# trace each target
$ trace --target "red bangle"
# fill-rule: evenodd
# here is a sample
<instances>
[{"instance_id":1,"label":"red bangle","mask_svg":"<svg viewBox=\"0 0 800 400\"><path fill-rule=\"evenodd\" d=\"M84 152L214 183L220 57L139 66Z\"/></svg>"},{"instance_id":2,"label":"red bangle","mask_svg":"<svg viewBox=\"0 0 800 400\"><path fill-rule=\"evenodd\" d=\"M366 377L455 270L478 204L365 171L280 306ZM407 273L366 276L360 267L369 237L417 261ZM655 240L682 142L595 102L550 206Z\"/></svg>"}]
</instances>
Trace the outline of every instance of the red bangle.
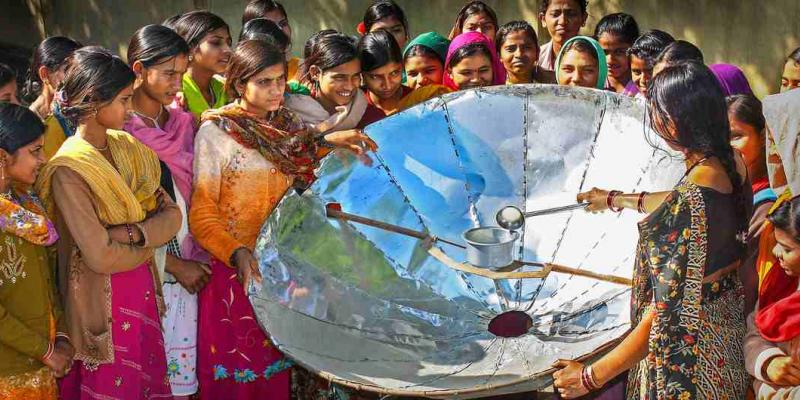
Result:
<instances>
[{"instance_id":1,"label":"red bangle","mask_svg":"<svg viewBox=\"0 0 800 400\"><path fill-rule=\"evenodd\" d=\"M594 391L600 389L600 385L597 384L593 376L591 366L585 366L581 373L581 381L584 387L590 391Z\"/></svg>"},{"instance_id":2,"label":"red bangle","mask_svg":"<svg viewBox=\"0 0 800 400\"><path fill-rule=\"evenodd\" d=\"M639 213L646 213L645 205L644 204L645 196L649 194L649 192L643 191L639 194L637 201L637 209Z\"/></svg>"},{"instance_id":3,"label":"red bangle","mask_svg":"<svg viewBox=\"0 0 800 400\"><path fill-rule=\"evenodd\" d=\"M613 206L613 201L615 197L621 194L623 192L615 190L611 190L608 194L606 201L607 206L609 210L616 212L620 212L624 209L621 207L617 208Z\"/></svg>"},{"instance_id":4,"label":"red bangle","mask_svg":"<svg viewBox=\"0 0 800 400\"><path fill-rule=\"evenodd\" d=\"M40 359L43 361L45 361L51 357L54 351L54 348L53 343L48 343L48 347L46 352L42 358Z\"/></svg>"}]
</instances>

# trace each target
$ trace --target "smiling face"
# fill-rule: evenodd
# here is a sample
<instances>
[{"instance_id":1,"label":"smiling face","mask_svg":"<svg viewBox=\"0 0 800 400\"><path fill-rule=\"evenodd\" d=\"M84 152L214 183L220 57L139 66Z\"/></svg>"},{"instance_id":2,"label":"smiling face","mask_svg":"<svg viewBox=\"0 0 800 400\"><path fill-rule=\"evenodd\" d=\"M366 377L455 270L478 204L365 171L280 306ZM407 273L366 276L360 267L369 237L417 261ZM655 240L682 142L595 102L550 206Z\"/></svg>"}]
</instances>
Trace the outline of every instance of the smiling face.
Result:
<instances>
[{"instance_id":1,"label":"smiling face","mask_svg":"<svg viewBox=\"0 0 800 400\"><path fill-rule=\"evenodd\" d=\"M231 54L231 38L227 28L222 27L208 33L199 44L197 47L192 50L192 59L191 66L203 68L218 74L224 73L230 60Z\"/></svg>"},{"instance_id":2,"label":"smiling face","mask_svg":"<svg viewBox=\"0 0 800 400\"><path fill-rule=\"evenodd\" d=\"M515 31L508 34L501 45L500 50L500 58L506 70L518 76L531 76L532 73L537 63L539 54L539 46L523 31Z\"/></svg>"},{"instance_id":3,"label":"smiling face","mask_svg":"<svg viewBox=\"0 0 800 400\"><path fill-rule=\"evenodd\" d=\"M493 78L492 62L484 53L479 53L471 56L465 57L457 64L452 66L448 72L451 78L459 90L488 86L492 84Z\"/></svg>"},{"instance_id":4,"label":"smiling face","mask_svg":"<svg viewBox=\"0 0 800 400\"><path fill-rule=\"evenodd\" d=\"M785 92L789 90L797 89L800 85L800 63L799 63L792 59L786 61L782 74L781 83L781 87L780 91Z\"/></svg>"},{"instance_id":5,"label":"smiling face","mask_svg":"<svg viewBox=\"0 0 800 400\"><path fill-rule=\"evenodd\" d=\"M645 60L635 56L631 56L630 59L631 76L639 91L643 95L647 98L647 87L653 76L653 70Z\"/></svg>"},{"instance_id":6,"label":"smiling face","mask_svg":"<svg viewBox=\"0 0 800 400\"><path fill-rule=\"evenodd\" d=\"M559 84L562 85L592 88L596 87L599 76L598 61L585 52L579 51L575 49L569 49L562 57L558 73Z\"/></svg>"},{"instance_id":7,"label":"smiling face","mask_svg":"<svg viewBox=\"0 0 800 400\"><path fill-rule=\"evenodd\" d=\"M167 60L151 67L144 67L139 63L134 63L133 68L139 78L140 86L135 90L142 90L147 96L163 105L168 105L172 103L177 93L182 90L182 77L188 67L188 56L181 54Z\"/></svg>"},{"instance_id":8,"label":"smiling face","mask_svg":"<svg viewBox=\"0 0 800 400\"><path fill-rule=\"evenodd\" d=\"M43 140L42 136L28 144L18 149L13 154L9 155L0 148L0 155L5 161L5 176L13 181L27 185L33 185L36 181L40 169L44 162L44 157L42 152Z\"/></svg>"},{"instance_id":9,"label":"smiling face","mask_svg":"<svg viewBox=\"0 0 800 400\"><path fill-rule=\"evenodd\" d=\"M619 81L623 81L630 78L630 62L626 52L632 44L621 41L619 36L608 33L604 33L599 36L598 41L605 52L610 76Z\"/></svg>"},{"instance_id":10,"label":"smiling face","mask_svg":"<svg viewBox=\"0 0 800 400\"><path fill-rule=\"evenodd\" d=\"M496 34L497 26L489 16L482 12L471 15L465 19L463 24L462 33L467 32L479 32L483 34L493 42Z\"/></svg>"},{"instance_id":11,"label":"smiling face","mask_svg":"<svg viewBox=\"0 0 800 400\"><path fill-rule=\"evenodd\" d=\"M402 22L392 15L391 17L383 18L377 21L371 26L370 31L371 32L381 29L388 31L395 39L399 45L400 49L404 49L408 40L408 34Z\"/></svg>"},{"instance_id":12,"label":"smiling face","mask_svg":"<svg viewBox=\"0 0 800 400\"><path fill-rule=\"evenodd\" d=\"M420 55L418 56L412 56L407 58L405 64L405 68L407 76L407 84L411 89L415 89L433 84L441 84L443 80L443 76L444 68L442 62L437 58Z\"/></svg>"},{"instance_id":13,"label":"smiling face","mask_svg":"<svg viewBox=\"0 0 800 400\"><path fill-rule=\"evenodd\" d=\"M773 250L773 254L777 257L780 262L780 265L789 276L800 276L800 242L789 233L782 229L775 228L774 232L777 243Z\"/></svg>"},{"instance_id":14,"label":"smiling face","mask_svg":"<svg viewBox=\"0 0 800 400\"><path fill-rule=\"evenodd\" d=\"M402 77L403 65L397 62L391 62L383 66L367 72L363 72L364 83L369 91L381 100L385 100L393 98L401 90L402 82Z\"/></svg>"},{"instance_id":15,"label":"smiling face","mask_svg":"<svg viewBox=\"0 0 800 400\"><path fill-rule=\"evenodd\" d=\"M283 96L286 86L286 73L284 64L277 64L268 67L262 70L251 77L245 82L236 84L236 89L239 93L243 93L242 100L246 104L246 108L252 112L262 115L279 109L283 100Z\"/></svg>"},{"instance_id":16,"label":"smiling face","mask_svg":"<svg viewBox=\"0 0 800 400\"><path fill-rule=\"evenodd\" d=\"M555 43L562 44L573 37L578 35L580 29L585 23L587 15L581 11L581 8L576 0L551 0L545 12L538 16L543 27L547 29L552 39Z\"/></svg>"},{"instance_id":17,"label":"smiling face","mask_svg":"<svg viewBox=\"0 0 800 400\"><path fill-rule=\"evenodd\" d=\"M332 104L339 105L346 105L351 102L356 91L361 84L361 66L360 62L357 58L348 62L322 72L317 71L315 80L319 82L319 95L323 97Z\"/></svg>"},{"instance_id":18,"label":"smiling face","mask_svg":"<svg viewBox=\"0 0 800 400\"><path fill-rule=\"evenodd\" d=\"M98 124L108 129L112 129L121 130L128 118L128 114L131 110L131 98L133 94L133 85L130 85L119 92L112 101L105 105L98 108L95 118Z\"/></svg>"}]
</instances>

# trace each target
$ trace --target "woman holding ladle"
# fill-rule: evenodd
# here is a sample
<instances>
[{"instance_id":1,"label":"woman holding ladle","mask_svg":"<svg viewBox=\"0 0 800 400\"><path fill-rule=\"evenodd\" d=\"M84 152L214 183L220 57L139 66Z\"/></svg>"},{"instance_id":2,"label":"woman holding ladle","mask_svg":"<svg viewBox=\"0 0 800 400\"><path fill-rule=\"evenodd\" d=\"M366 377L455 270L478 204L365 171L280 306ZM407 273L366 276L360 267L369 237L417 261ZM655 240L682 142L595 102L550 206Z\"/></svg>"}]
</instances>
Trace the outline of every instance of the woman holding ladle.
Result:
<instances>
[{"instance_id":1,"label":"woman holding ladle","mask_svg":"<svg viewBox=\"0 0 800 400\"><path fill-rule=\"evenodd\" d=\"M554 384L563 398L576 398L598 389L613 378L629 370L628 399L708 399L743 398L749 381L744 366L741 339L744 335L743 290L736 273L744 248L742 232L747 230L752 194L747 183L746 168L740 156L734 153L729 143L730 131L724 97L710 70L700 63L688 63L667 68L654 78L649 90L648 109L653 129L675 150L684 154L687 172L671 192L629 194L595 189L578 195L578 202L588 202L587 210L591 212L610 210L619 212L627 208L650 214L639 224L640 235L633 283L631 315L633 330L618 346L590 366L562 359L555 363Z\"/></svg>"}]
</instances>

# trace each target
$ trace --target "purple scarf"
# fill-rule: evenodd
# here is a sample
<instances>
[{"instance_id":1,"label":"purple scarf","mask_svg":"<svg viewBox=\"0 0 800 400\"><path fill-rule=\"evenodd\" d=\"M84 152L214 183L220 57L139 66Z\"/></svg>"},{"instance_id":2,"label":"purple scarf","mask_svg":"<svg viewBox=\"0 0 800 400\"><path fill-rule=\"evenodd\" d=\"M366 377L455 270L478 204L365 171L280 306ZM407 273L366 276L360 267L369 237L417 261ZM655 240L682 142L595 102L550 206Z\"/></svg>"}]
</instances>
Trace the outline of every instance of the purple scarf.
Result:
<instances>
[{"instance_id":1,"label":"purple scarf","mask_svg":"<svg viewBox=\"0 0 800 400\"><path fill-rule=\"evenodd\" d=\"M737 66L730 64L715 64L708 66L719 82L725 96L728 96L740 94L753 95L752 90L746 77L742 70Z\"/></svg>"}]
</instances>

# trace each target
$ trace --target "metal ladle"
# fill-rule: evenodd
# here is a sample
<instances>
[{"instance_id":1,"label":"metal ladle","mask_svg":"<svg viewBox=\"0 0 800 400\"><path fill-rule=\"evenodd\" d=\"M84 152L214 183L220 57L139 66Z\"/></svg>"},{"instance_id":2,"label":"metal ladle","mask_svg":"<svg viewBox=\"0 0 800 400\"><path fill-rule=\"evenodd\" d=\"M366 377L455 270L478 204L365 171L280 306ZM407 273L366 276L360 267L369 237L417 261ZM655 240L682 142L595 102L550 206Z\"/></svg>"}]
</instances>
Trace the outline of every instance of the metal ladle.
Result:
<instances>
[{"instance_id":1,"label":"metal ladle","mask_svg":"<svg viewBox=\"0 0 800 400\"><path fill-rule=\"evenodd\" d=\"M590 204L585 202L546 209L532 211L524 213L518 207L512 206L506 206L496 213L496 221L500 227L511 231L515 231L521 228L524 224L526 218L557 213L586 208Z\"/></svg>"}]
</instances>

